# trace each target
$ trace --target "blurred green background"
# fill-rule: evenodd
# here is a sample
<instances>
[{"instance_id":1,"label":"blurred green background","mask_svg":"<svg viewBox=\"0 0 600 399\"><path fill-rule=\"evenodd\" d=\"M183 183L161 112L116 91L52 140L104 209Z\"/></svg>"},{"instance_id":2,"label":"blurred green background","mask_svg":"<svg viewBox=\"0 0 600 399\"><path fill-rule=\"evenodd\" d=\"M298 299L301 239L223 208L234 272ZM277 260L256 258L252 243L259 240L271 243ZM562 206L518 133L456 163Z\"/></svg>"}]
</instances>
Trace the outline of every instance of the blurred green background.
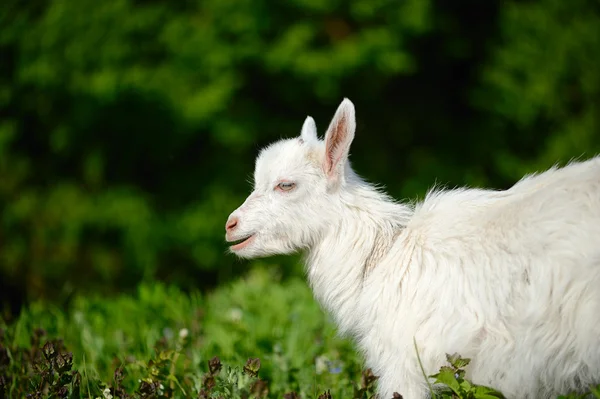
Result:
<instances>
[{"instance_id":1,"label":"blurred green background","mask_svg":"<svg viewBox=\"0 0 600 399\"><path fill-rule=\"evenodd\" d=\"M306 115L313 115L322 134L343 96L356 104L358 125L351 159L356 170L368 180L384 184L393 196L415 199L434 183L507 188L526 173L600 152L600 2L596 0L485 1L395 0L177 0L4 0L0 10L0 286L3 314L10 319L27 301L38 300L66 303L76 295L107 295L119 292L134 292L141 282L163 281L185 290L210 289L240 275L258 263L278 266L284 275L301 275L298 258L274 258L248 263L226 254L223 223L248 193L254 158L261 147L277 138L296 136Z\"/></svg>"}]
</instances>

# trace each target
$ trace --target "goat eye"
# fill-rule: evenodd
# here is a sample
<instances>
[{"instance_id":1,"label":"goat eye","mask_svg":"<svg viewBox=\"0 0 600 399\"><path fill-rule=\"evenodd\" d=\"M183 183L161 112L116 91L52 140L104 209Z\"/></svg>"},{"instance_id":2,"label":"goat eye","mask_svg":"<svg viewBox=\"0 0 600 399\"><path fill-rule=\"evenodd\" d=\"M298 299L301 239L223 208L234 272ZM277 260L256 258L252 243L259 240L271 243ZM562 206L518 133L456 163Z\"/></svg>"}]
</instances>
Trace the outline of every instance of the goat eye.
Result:
<instances>
[{"instance_id":1,"label":"goat eye","mask_svg":"<svg viewBox=\"0 0 600 399\"><path fill-rule=\"evenodd\" d=\"M276 188L282 191L288 191L292 190L295 186L295 183L291 182L280 182L277 186Z\"/></svg>"}]
</instances>

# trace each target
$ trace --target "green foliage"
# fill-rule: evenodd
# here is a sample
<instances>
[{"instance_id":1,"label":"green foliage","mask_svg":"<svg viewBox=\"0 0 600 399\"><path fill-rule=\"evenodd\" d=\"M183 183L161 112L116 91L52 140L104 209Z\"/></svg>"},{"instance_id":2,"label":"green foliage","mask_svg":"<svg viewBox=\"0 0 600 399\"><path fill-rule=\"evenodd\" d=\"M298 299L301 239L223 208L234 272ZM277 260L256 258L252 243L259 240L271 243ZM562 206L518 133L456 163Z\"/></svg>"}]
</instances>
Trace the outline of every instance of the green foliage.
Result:
<instances>
[{"instance_id":1,"label":"green foliage","mask_svg":"<svg viewBox=\"0 0 600 399\"><path fill-rule=\"evenodd\" d=\"M475 384L465 378L466 368L470 364L470 359L462 357L456 353L452 355L445 354L449 365L440 367L439 372L428 377L434 379L435 391L432 388L432 397L442 399L492 399L505 398L500 392L492 388ZM589 387L590 391L583 394L577 394L573 393L565 396L560 396L556 399L591 399L600 397L600 386L595 387Z\"/></svg>"},{"instance_id":2,"label":"green foliage","mask_svg":"<svg viewBox=\"0 0 600 399\"><path fill-rule=\"evenodd\" d=\"M456 0L453 7L429 0L355 0L294 0L285 2L236 0L172 1L113 0L23 1L9 0L0 11L0 252L0 271L2 295L18 305L29 298L67 299L76 291L108 293L134 289L139 282L158 278L186 288L209 288L242 272L247 266L224 255L223 222L249 191L246 182L258 147L280 137L297 134L307 112L314 116L323 130L342 96L352 97L359 111L358 133L353 150L353 163L366 178L384 183L395 196L421 195L433 182L504 187L528 172L600 150L598 127L600 80L597 75L600 14L595 0L518 2ZM294 261L275 260L291 270Z\"/></svg>"},{"instance_id":3,"label":"green foliage","mask_svg":"<svg viewBox=\"0 0 600 399\"><path fill-rule=\"evenodd\" d=\"M179 397L197 396L202 389L227 397L225 390L240 393L267 389L275 398L294 391L300 397L315 397L328 389L333 397L352 397L361 398L373 389L373 378L363 376L361 384L355 387L354 381L361 379L362 362L351 343L336 336L335 329L318 307L302 279L294 278L281 282L277 275L262 269L254 269L246 278L223 287L204 297L160 284L142 285L134 296L122 295L114 298L78 296L71 303L66 311L44 302L35 302L25 309L15 324L0 326L6 330L1 344L11 353L8 369L0 370L9 392L32 393L28 380L41 378L31 363L37 357L20 355L37 351L44 345L43 338L51 341L62 337L60 353L72 352L72 371L76 370L81 376L81 395L100 396L105 389L139 395L158 390ZM217 355L225 365L247 365L243 367L224 367L218 376L211 361ZM206 373L213 375L215 386L209 390L208 383Z\"/></svg>"},{"instance_id":4,"label":"green foliage","mask_svg":"<svg viewBox=\"0 0 600 399\"><path fill-rule=\"evenodd\" d=\"M37 398L55 397L174 398L194 397L205 398L264 398L269 397L330 399L335 398L370 399L374 397L378 377L369 369L362 371L362 362L349 342L336 336L332 325L320 311L304 282L295 278L280 283L277 275L257 268L245 278L221 288L206 297L183 293L178 289L160 284L142 285L134 296L124 295L114 298L76 298L65 311L43 302L36 302L26 309L15 324L0 324L0 396L23 397L29 394ZM433 378L438 398L488 399L503 397L497 392L464 379L469 360L454 354ZM587 395L569 395L563 399L586 399L598 396L598 386Z\"/></svg>"},{"instance_id":5,"label":"green foliage","mask_svg":"<svg viewBox=\"0 0 600 399\"><path fill-rule=\"evenodd\" d=\"M414 70L415 64L404 38L428 32L430 24L430 1L358 1L345 5L336 0L278 2L237 0L186 1L182 2L118 0L102 1L85 0L20 2L11 0L0 11L0 48L4 65L0 69L0 209L0 272L13 290L30 298L63 299L83 285L92 291L132 289L141 279L159 277L186 287L211 286L241 271L243 266L223 256L222 227L228 213L237 206L248 189L244 179L250 172L257 143L297 132L303 114L347 94L344 80L375 71L380 81ZM270 106L282 98L284 107ZM259 101L255 90L265 91Z\"/></svg>"},{"instance_id":6,"label":"green foliage","mask_svg":"<svg viewBox=\"0 0 600 399\"><path fill-rule=\"evenodd\" d=\"M436 394L436 397L446 398L481 399L488 399L503 398L502 394L491 388L473 384L464 378L465 374L464 368L470 363L470 359L464 358L457 354L451 355L447 355L447 360L450 365L441 367L439 372L429 377L435 379L434 384L441 384L449 389Z\"/></svg>"},{"instance_id":7,"label":"green foliage","mask_svg":"<svg viewBox=\"0 0 600 399\"><path fill-rule=\"evenodd\" d=\"M590 392L582 394L578 394L574 393L567 395L562 395L557 398L558 399L600 399L600 385L595 387L590 387Z\"/></svg>"},{"instance_id":8,"label":"green foliage","mask_svg":"<svg viewBox=\"0 0 600 399\"><path fill-rule=\"evenodd\" d=\"M477 90L474 97L476 105L491 111L497 125L493 132L497 143L501 145L495 153L497 169L508 176L517 176L573 157L592 156L600 152L600 76L596 67L600 62L600 8L597 1L579 0L567 3L556 0L546 0L542 2L510 2L500 9L500 44L493 49L491 58L482 71L482 87ZM502 144L498 132L510 129L523 134L506 135ZM523 152L533 153L535 157L523 163ZM507 148L507 140L516 140L517 148Z\"/></svg>"},{"instance_id":9,"label":"green foliage","mask_svg":"<svg viewBox=\"0 0 600 399\"><path fill-rule=\"evenodd\" d=\"M73 362L73 354L66 351L61 340L49 340L40 348L40 340L46 334L42 329L36 329L31 338L31 345L28 349L8 346L4 335L4 330L0 330L0 394L12 397L25 397L24 390L31 391L29 395L34 398L51 397L80 397L81 376L78 371L72 370Z\"/></svg>"}]
</instances>

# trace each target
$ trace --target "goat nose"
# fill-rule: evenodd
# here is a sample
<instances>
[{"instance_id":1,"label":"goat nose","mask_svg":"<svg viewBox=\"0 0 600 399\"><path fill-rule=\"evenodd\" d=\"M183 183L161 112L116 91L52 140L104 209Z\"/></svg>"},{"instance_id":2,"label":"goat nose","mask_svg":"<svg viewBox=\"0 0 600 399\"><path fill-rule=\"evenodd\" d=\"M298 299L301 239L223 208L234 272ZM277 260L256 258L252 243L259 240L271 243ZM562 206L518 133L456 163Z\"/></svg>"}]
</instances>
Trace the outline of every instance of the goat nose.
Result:
<instances>
[{"instance_id":1,"label":"goat nose","mask_svg":"<svg viewBox=\"0 0 600 399\"><path fill-rule=\"evenodd\" d=\"M234 230L238 223L238 218L236 217L230 217L227 222L226 225L226 231L229 231Z\"/></svg>"}]
</instances>

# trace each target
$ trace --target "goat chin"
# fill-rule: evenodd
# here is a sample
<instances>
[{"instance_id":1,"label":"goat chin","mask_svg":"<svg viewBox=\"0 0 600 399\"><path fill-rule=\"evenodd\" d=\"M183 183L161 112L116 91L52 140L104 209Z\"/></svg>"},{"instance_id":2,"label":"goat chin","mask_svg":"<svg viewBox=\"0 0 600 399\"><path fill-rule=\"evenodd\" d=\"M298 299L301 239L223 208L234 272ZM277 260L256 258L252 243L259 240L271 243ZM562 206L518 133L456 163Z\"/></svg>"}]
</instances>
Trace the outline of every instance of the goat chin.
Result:
<instances>
[{"instance_id":1,"label":"goat chin","mask_svg":"<svg viewBox=\"0 0 600 399\"><path fill-rule=\"evenodd\" d=\"M257 234L243 249L245 257L305 250L308 279L318 301L334 316L341 333L353 336L375 374L379 376L378 389L381 399L391 398L396 391L406 399L425 398L429 392L419 364L416 349L427 376L446 364L446 354L456 353L472 359L465 376L475 383L499 389L507 398L545 398L588 389L590 385L600 384L600 157L525 177L507 191L471 189L431 190L422 203L410 205L397 202L353 173L347 157L355 128L354 105L345 99L338 109L323 140L318 139L313 119L308 117L298 138L279 141L262 150L256 162L254 191L227 221L227 239Z\"/></svg>"}]
</instances>

